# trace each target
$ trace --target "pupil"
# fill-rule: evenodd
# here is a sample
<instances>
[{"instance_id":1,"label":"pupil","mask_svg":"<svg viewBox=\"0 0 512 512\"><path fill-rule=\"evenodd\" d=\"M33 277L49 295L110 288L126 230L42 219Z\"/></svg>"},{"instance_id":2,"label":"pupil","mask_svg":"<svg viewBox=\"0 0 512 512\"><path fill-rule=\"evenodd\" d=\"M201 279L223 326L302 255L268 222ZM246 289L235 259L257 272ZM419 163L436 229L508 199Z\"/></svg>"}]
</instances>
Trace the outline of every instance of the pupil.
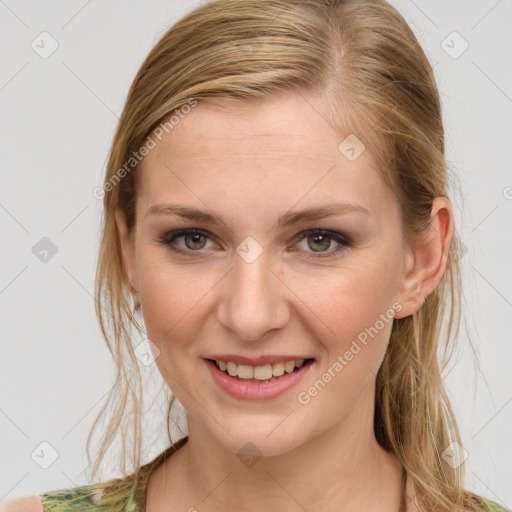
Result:
<instances>
[{"instance_id":1,"label":"pupil","mask_svg":"<svg viewBox=\"0 0 512 512\"><path fill-rule=\"evenodd\" d=\"M327 237L323 235L312 235L314 236L309 237L313 239L315 244L324 242L324 247L322 248L327 249L329 246L329 237ZM316 250L316 249L312 247L313 251L314 250L317 252L322 252L320 251L316 251Z\"/></svg>"},{"instance_id":2,"label":"pupil","mask_svg":"<svg viewBox=\"0 0 512 512\"><path fill-rule=\"evenodd\" d=\"M197 234L192 234L187 236L186 239L187 241L191 239L193 240L191 242L193 247L188 247L191 248L202 248L201 244L199 247L194 247L194 244L200 244L200 242L199 242L201 238L204 238L203 235L199 234L195 233ZM189 245L188 242L187 245Z\"/></svg>"}]
</instances>

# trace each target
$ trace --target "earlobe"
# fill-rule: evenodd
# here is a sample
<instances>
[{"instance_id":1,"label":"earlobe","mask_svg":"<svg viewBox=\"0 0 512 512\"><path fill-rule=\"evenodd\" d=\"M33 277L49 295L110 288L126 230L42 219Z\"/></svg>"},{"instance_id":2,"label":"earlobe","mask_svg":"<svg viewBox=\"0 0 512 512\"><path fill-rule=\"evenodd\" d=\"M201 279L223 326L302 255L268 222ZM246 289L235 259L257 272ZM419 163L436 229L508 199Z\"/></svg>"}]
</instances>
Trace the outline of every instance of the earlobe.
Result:
<instances>
[{"instance_id":1,"label":"earlobe","mask_svg":"<svg viewBox=\"0 0 512 512\"><path fill-rule=\"evenodd\" d=\"M414 248L410 248L406 256L404 268L404 276L402 280L400 293L398 299L403 307L394 317L401 318L411 315L420 309L427 297L437 288L445 274L453 232L453 217L450 200L446 197L439 197L434 199L431 211L431 224L422 241L416 244Z\"/></svg>"},{"instance_id":2,"label":"earlobe","mask_svg":"<svg viewBox=\"0 0 512 512\"><path fill-rule=\"evenodd\" d=\"M115 219L122 250L123 254L123 260L125 271L131 286L135 291L139 290L135 262L134 252L127 227L126 218L124 212L119 209L115 209Z\"/></svg>"}]
</instances>

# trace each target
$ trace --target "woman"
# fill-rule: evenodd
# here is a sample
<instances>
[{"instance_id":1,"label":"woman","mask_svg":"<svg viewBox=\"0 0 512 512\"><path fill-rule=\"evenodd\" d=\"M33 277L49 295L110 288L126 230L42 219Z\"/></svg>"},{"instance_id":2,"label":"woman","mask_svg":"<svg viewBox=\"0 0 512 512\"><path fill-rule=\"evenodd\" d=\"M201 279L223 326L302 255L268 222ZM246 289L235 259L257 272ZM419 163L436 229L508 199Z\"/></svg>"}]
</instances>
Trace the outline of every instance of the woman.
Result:
<instances>
[{"instance_id":1,"label":"woman","mask_svg":"<svg viewBox=\"0 0 512 512\"><path fill-rule=\"evenodd\" d=\"M56 491L4 505L5 510L145 510L151 512L242 510L407 511L477 511L505 509L464 489L464 455L456 422L442 383L438 348L451 349L458 327L460 283L455 232L444 151L444 135L439 97L431 67L412 31L397 11L383 0L221 0L205 4L175 24L151 51L132 84L112 146L103 188L105 213L97 276L97 311L103 333L118 366L118 381L109 398L114 405L95 466L95 475L132 401L134 432L140 432L140 374L128 323L143 331L133 315L141 310L154 359L167 386L178 399L187 412L188 435L176 441L162 454L140 467L140 438L133 444L134 468L129 476L85 487ZM441 331L441 319L447 319L448 331Z\"/></svg>"}]
</instances>

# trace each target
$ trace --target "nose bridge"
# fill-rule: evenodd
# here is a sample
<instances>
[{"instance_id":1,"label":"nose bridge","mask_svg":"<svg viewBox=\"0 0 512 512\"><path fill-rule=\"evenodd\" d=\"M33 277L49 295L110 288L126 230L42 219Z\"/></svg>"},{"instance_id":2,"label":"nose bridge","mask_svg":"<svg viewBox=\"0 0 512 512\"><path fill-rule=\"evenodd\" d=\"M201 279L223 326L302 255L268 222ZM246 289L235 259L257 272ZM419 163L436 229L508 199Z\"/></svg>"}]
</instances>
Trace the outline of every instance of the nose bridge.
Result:
<instances>
[{"instance_id":1,"label":"nose bridge","mask_svg":"<svg viewBox=\"0 0 512 512\"><path fill-rule=\"evenodd\" d=\"M249 241L247 247L242 243L237 249L232 271L226 276L227 280L219 310L219 321L234 332L239 339L249 341L255 341L263 337L268 330L282 327L286 322L288 317L287 308L280 291L282 284L271 269L271 264L268 253L257 247L253 242Z\"/></svg>"}]
</instances>

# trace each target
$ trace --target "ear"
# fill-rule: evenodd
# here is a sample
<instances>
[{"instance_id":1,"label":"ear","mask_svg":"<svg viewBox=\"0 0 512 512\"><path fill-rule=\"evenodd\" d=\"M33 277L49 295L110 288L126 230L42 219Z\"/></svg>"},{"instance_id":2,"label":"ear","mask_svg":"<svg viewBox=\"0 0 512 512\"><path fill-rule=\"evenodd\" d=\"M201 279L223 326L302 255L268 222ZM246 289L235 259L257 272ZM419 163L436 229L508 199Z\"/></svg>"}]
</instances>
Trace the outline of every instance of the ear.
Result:
<instances>
[{"instance_id":1,"label":"ear","mask_svg":"<svg viewBox=\"0 0 512 512\"><path fill-rule=\"evenodd\" d=\"M401 318L409 316L418 311L430 293L434 291L441 281L445 273L449 254L451 240L453 235L453 215L450 200L446 197L439 197L434 199L431 211L431 224L424 238L413 247L409 247L405 260L404 271L397 300L403 306L401 310L395 314L395 318Z\"/></svg>"},{"instance_id":2,"label":"ear","mask_svg":"<svg viewBox=\"0 0 512 512\"><path fill-rule=\"evenodd\" d=\"M132 287L135 291L139 290L135 259L135 251L130 238L127 226L125 214L121 209L115 209L115 218L123 253L123 262L127 276Z\"/></svg>"}]
</instances>

